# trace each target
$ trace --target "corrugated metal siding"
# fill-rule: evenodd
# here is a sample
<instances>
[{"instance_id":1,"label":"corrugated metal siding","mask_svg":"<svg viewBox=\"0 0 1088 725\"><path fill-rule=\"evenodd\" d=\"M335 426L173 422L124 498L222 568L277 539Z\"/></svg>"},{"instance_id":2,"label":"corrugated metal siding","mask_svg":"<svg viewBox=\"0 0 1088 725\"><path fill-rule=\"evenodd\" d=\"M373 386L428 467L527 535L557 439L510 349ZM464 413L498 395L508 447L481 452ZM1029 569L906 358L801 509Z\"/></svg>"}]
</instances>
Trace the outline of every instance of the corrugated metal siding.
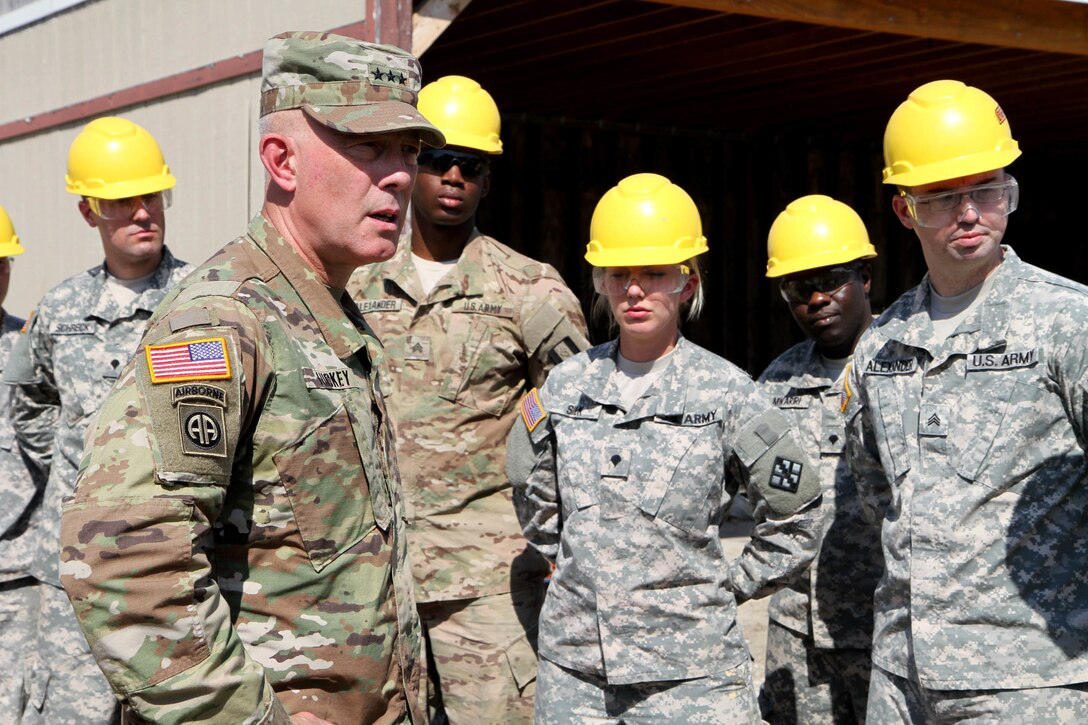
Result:
<instances>
[{"instance_id":1,"label":"corrugated metal siding","mask_svg":"<svg viewBox=\"0 0 1088 725\"><path fill-rule=\"evenodd\" d=\"M174 191L174 204L166 213L166 241L178 257L197 263L245 229L248 218L257 211L262 193L263 173L251 148L255 145L254 128L259 80L249 77L180 98L126 111L120 115L153 130L179 183ZM77 124L0 145L0 168L21 170L0 177L0 202L9 210L27 252L17 260L6 305L15 314L25 314L43 293L66 277L101 262L102 254L98 231L88 227L77 211L77 198L63 191L67 148L83 124Z\"/></svg>"},{"instance_id":2,"label":"corrugated metal siding","mask_svg":"<svg viewBox=\"0 0 1088 725\"><path fill-rule=\"evenodd\" d=\"M289 0L234 0L227 2L193 0L177 3L102 0L0 39L0 97L5 98L2 120L10 120L17 107L35 113L189 69L200 64L259 49L267 37L291 28L327 29L361 20L363 1L323 0L300 3ZM167 242L179 257L197 263L242 231L263 197L263 171L255 153L259 75L252 75L116 113L149 128L158 140L178 181L172 208L167 211ZM97 231L86 226L76 208L76 198L63 191L67 149L84 122L0 143L0 202L10 213L27 251L16 264L5 308L24 315L46 291L66 277L101 262L102 254ZM43 79L56 81L46 88Z\"/></svg>"},{"instance_id":3,"label":"corrugated metal siding","mask_svg":"<svg viewBox=\"0 0 1088 725\"><path fill-rule=\"evenodd\" d=\"M362 19L364 0L314 0L303 3L292 0L187 0L180 2L149 2L145 0L99 0L3 38L0 42L0 98L5 99L0 120L6 121L47 111L261 48L266 38L287 29L329 29Z\"/></svg>"}]
</instances>

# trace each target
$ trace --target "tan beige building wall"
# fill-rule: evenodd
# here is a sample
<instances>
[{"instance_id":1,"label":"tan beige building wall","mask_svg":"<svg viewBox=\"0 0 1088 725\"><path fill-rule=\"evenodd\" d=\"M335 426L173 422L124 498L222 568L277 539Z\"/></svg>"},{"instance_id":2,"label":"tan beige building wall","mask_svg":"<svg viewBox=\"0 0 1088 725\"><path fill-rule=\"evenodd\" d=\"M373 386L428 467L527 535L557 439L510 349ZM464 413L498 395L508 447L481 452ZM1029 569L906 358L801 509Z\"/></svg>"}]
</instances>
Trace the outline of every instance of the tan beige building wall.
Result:
<instances>
[{"instance_id":1,"label":"tan beige building wall","mask_svg":"<svg viewBox=\"0 0 1088 725\"><path fill-rule=\"evenodd\" d=\"M363 20L365 1L359 0L96 0L0 37L0 124L42 114L259 50L267 37L288 29L330 30ZM264 177L255 155L259 71L230 80L111 112L143 125L156 136L178 181L172 206L167 212L167 242L177 257L198 263L245 229L248 219L258 210ZM65 278L101 262L102 255L97 231L86 226L76 207L77 198L63 191L67 149L86 119L33 134L0 141L0 202L9 212L27 252L16 261L5 309L24 317L46 291Z\"/></svg>"}]
</instances>

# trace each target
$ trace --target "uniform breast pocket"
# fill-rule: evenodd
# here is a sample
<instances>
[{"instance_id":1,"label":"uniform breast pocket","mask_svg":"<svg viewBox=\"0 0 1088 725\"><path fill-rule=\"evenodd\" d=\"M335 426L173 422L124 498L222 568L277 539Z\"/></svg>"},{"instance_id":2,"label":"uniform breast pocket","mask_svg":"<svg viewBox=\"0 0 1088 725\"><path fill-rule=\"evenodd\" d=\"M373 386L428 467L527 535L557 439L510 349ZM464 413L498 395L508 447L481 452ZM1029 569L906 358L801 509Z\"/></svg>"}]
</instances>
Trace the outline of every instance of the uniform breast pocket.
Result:
<instances>
[{"instance_id":1,"label":"uniform breast pocket","mask_svg":"<svg viewBox=\"0 0 1088 725\"><path fill-rule=\"evenodd\" d=\"M626 451L617 448L606 450L604 444L595 444L596 436L594 429L597 420L585 420L565 417L559 414L553 414L556 433L556 460L563 516L566 518L578 512L600 504L602 467L611 465L612 458L626 458ZM618 476L623 471L614 471Z\"/></svg>"},{"instance_id":2,"label":"uniform breast pocket","mask_svg":"<svg viewBox=\"0 0 1088 725\"><path fill-rule=\"evenodd\" d=\"M1061 404L1041 405L1039 401L1050 394L1042 383L1035 384L1030 374L1021 375L985 373L971 373L976 379L972 388L977 392L963 397L963 401L958 407L957 429L951 439L955 449L955 467L958 474L968 480L990 485L985 471L988 462L1009 442L1015 447L1029 440L1038 450L1054 422L1044 411L1063 411ZM991 487L1004 488L1008 483L1006 478L1007 472L1003 470L999 480L993 482Z\"/></svg>"},{"instance_id":3,"label":"uniform breast pocket","mask_svg":"<svg viewBox=\"0 0 1088 725\"><path fill-rule=\"evenodd\" d=\"M504 318L482 315L454 314L454 318L469 318L463 345L456 351L446 371L446 378L440 397L497 417L509 409L514 398L521 391L524 374L520 352L513 334Z\"/></svg>"},{"instance_id":4,"label":"uniform breast pocket","mask_svg":"<svg viewBox=\"0 0 1088 725\"><path fill-rule=\"evenodd\" d=\"M872 391L871 418L875 433L882 465L886 473L894 483L910 469L906 432L903 421L904 409L895 379L890 377L877 377L870 380L869 384Z\"/></svg>"},{"instance_id":5,"label":"uniform breast pocket","mask_svg":"<svg viewBox=\"0 0 1088 725\"><path fill-rule=\"evenodd\" d=\"M720 427L716 422L700 426L680 426L653 422L644 426L643 431L646 435L646 443L640 452L642 459L637 465L642 483L642 496L638 506L642 511L689 533L703 537L707 536L712 514L720 508L724 470L724 463Z\"/></svg>"},{"instance_id":6,"label":"uniform breast pocket","mask_svg":"<svg viewBox=\"0 0 1088 725\"><path fill-rule=\"evenodd\" d=\"M306 550L314 568L319 571L342 552L348 549L376 526L370 499L370 493L348 412L342 404L333 413L318 421L297 440L274 455L273 459L287 493L291 509Z\"/></svg>"}]
</instances>

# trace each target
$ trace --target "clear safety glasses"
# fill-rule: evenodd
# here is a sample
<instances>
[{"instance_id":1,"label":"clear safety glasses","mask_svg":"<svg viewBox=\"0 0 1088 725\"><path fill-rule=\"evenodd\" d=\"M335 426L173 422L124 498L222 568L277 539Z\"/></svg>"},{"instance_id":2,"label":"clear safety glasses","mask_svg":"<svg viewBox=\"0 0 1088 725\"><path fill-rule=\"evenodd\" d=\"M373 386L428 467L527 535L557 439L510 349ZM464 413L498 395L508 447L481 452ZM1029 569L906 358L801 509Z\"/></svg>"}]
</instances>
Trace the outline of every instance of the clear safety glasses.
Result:
<instances>
[{"instance_id":1,"label":"clear safety glasses","mask_svg":"<svg viewBox=\"0 0 1088 725\"><path fill-rule=\"evenodd\" d=\"M655 293L673 294L681 291L691 274L691 270L686 264L640 267L594 267L593 272L594 289L600 294L613 296L626 294L633 283L637 285L646 296Z\"/></svg>"},{"instance_id":2,"label":"clear safety glasses","mask_svg":"<svg viewBox=\"0 0 1088 725\"><path fill-rule=\"evenodd\" d=\"M172 200L171 189L161 191L137 196L115 199L103 199L92 197L87 197L87 201L92 211L100 218L109 220L130 219L141 205L151 214L160 212L169 207Z\"/></svg>"},{"instance_id":3,"label":"clear safety glasses","mask_svg":"<svg viewBox=\"0 0 1088 725\"><path fill-rule=\"evenodd\" d=\"M1007 216L1017 209L1019 193L1017 181L1009 175L1005 181L971 186L929 194L917 195L901 192L902 196L906 199L910 216L921 227L940 227L957 220L963 212L963 201L965 196L979 213L997 211Z\"/></svg>"},{"instance_id":4,"label":"clear safety glasses","mask_svg":"<svg viewBox=\"0 0 1088 725\"><path fill-rule=\"evenodd\" d=\"M783 280L780 284L780 291L783 298L791 304L807 303L815 292L819 292L828 296L832 296L856 278L860 265L847 266L834 267L803 278L792 278Z\"/></svg>"}]
</instances>

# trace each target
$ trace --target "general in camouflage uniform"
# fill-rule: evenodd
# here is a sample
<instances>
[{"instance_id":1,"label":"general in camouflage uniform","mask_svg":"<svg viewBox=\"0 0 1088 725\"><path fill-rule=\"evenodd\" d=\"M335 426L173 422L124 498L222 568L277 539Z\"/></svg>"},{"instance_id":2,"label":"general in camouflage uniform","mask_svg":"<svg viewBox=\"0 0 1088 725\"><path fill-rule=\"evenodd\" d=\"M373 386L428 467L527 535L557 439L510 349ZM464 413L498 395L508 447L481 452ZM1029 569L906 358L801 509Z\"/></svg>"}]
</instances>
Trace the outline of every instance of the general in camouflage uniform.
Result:
<instances>
[{"instance_id":1,"label":"general in camouflage uniform","mask_svg":"<svg viewBox=\"0 0 1088 725\"><path fill-rule=\"evenodd\" d=\"M0 672L0 722L18 722L25 700L23 654L33 649L36 620L38 591L37 580L31 575L30 520L40 505L43 481L34 476L16 441L8 410L10 388L0 385L0 409L6 413L0 416L0 652L7 653L7 660ZM0 305L7 294L14 257L25 251L4 208L0 206ZM0 306L0 370L4 368L25 321L8 313Z\"/></svg>"},{"instance_id":2,"label":"general in camouflage uniform","mask_svg":"<svg viewBox=\"0 0 1088 725\"><path fill-rule=\"evenodd\" d=\"M420 137L440 145L442 138L414 109L420 68L413 57L399 50L326 33L284 33L266 44L260 154L268 175L265 205L246 233L198 268L159 308L140 347L99 414L74 499L65 506L62 536L61 576L98 662L133 715L158 723L209 721L237 723L423 723L419 693L419 629L406 557L403 515L389 423L375 373L382 349L343 289L356 265L392 256L413 179Z\"/></svg>"},{"instance_id":3,"label":"general in camouflage uniform","mask_svg":"<svg viewBox=\"0 0 1088 725\"><path fill-rule=\"evenodd\" d=\"M485 153L499 151L498 112L489 95L471 79L447 75L422 89L419 110L442 130L449 145L440 151L425 151L413 195L413 223L392 260L358 270L349 289L385 346L382 380L397 433L397 450L404 486L410 548L420 612L438 691L434 695L451 723L510 725L531 721L536 674L536 624L550 566L526 544L515 514L510 486L505 474L505 440L517 415L517 400L531 387L542 384L548 371L559 361L588 346L580 304L552 267L535 261L480 233L474 226L475 212L489 182ZM426 269L449 257L437 280L425 285ZM472 114L486 112L490 133L483 135Z\"/></svg>"},{"instance_id":4,"label":"general in camouflage uniform","mask_svg":"<svg viewBox=\"0 0 1088 725\"><path fill-rule=\"evenodd\" d=\"M157 144L148 132L126 119L107 117L90 122L73 141L68 157L67 191L83 196L78 206L87 223L98 230L105 255L104 263L63 281L41 299L3 374L10 387L11 413L17 439L46 483L42 507L31 523L32 574L40 584L35 643L26 653L28 699L21 722L53 725L105 723L117 720L117 701L90 653L59 580L58 557L62 501L73 494L87 427L137 346L152 313L168 291L191 269L164 248L166 194L175 183Z\"/></svg>"},{"instance_id":5,"label":"general in camouflage uniform","mask_svg":"<svg viewBox=\"0 0 1088 725\"><path fill-rule=\"evenodd\" d=\"M587 350L554 368L542 388L522 397L521 417L510 433L507 470L514 487L518 514L530 543L556 565L540 619L540 670L536 706L536 723L685 723L760 722L751 679L750 654L736 620L736 604L772 593L801 572L814 556L821 524L817 473L796 444L789 421L741 369L678 336L680 305L701 303L696 255L708 250L694 203L684 191L653 173L625 178L604 196L594 213L587 261L594 265L595 286L619 328L619 339ZM754 504L755 530L741 557L726 560L718 529L740 490L745 488Z\"/></svg>"},{"instance_id":6,"label":"general in camouflage uniform","mask_svg":"<svg viewBox=\"0 0 1088 725\"><path fill-rule=\"evenodd\" d=\"M855 343L873 320L869 299L872 258L877 256L861 218L846 204L822 195L807 195L791 202L772 224L768 237L767 276L778 281L781 293L796 323L808 339L790 348L770 364L758 380L777 407L792 420L799 445L818 468L826 513L819 554L804 576L770 597L765 676L760 701L764 719L774 725L846 725L865 722L870 674L874 590L883 571L878 528L866 520L844 457L846 430L842 407L845 374Z\"/></svg>"},{"instance_id":7,"label":"general in camouflage uniform","mask_svg":"<svg viewBox=\"0 0 1088 725\"><path fill-rule=\"evenodd\" d=\"M848 452L858 486L875 517L880 518L887 571L877 591L869 717L871 722L1088 722L1088 551L1083 540L1088 518L1088 348L1084 340L1088 288L1025 263L1002 240L1018 196L1016 183L1003 168L1020 154L1002 111L988 94L954 81L938 81L921 86L893 115L885 136L885 181L901 187L893 205L899 219L917 233L929 271L920 285L904 294L878 320L857 346L850 381Z\"/></svg>"}]
</instances>

